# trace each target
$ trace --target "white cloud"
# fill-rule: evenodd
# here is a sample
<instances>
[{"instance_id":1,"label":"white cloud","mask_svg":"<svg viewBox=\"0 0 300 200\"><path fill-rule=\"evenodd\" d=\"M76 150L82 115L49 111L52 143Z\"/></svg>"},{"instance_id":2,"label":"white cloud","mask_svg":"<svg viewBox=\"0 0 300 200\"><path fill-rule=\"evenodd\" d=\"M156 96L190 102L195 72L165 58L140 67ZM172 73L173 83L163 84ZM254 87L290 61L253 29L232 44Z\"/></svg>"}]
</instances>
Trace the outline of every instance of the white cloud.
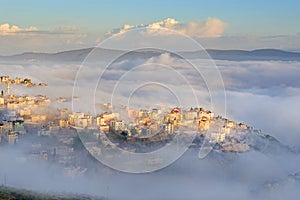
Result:
<instances>
[{"instance_id":1,"label":"white cloud","mask_svg":"<svg viewBox=\"0 0 300 200\"><path fill-rule=\"evenodd\" d=\"M5 24L0 24L0 35L9 35L18 33L23 32L37 31L38 30L37 27L31 26L27 28L22 28L18 26L14 25L11 25L7 23L3 23Z\"/></svg>"},{"instance_id":2,"label":"white cloud","mask_svg":"<svg viewBox=\"0 0 300 200\"><path fill-rule=\"evenodd\" d=\"M61 26L63 27L59 27L58 30L64 32L74 31L78 31L79 29L79 27L75 26Z\"/></svg>"},{"instance_id":3,"label":"white cloud","mask_svg":"<svg viewBox=\"0 0 300 200\"><path fill-rule=\"evenodd\" d=\"M5 24L0 24L0 36L14 35L19 34L17 35L36 34L67 34L74 33L78 31L79 31L79 27L75 26L61 26L56 28L52 30L40 30L36 27L35 26L31 26L26 28L22 28L18 26L14 25L10 25L9 23L3 23Z\"/></svg>"},{"instance_id":4,"label":"white cloud","mask_svg":"<svg viewBox=\"0 0 300 200\"><path fill-rule=\"evenodd\" d=\"M144 25L145 24L135 25L136 26L125 24L122 28L116 29L115 29L107 34L109 35L114 34L121 34L127 31L128 30L135 28L147 28L147 33L154 34L161 34L163 35L173 33L165 29L170 29L180 32L178 33L186 34L193 37L221 37L224 31L227 26L227 24L219 19L215 18L209 18L205 20L201 20L184 23L182 23L174 19L170 18L166 18L166 19L148 24Z\"/></svg>"},{"instance_id":5,"label":"white cloud","mask_svg":"<svg viewBox=\"0 0 300 200\"><path fill-rule=\"evenodd\" d=\"M0 51L0 55L4 55L17 54L25 52L30 52L34 51L41 52L56 52L62 50L78 48L84 48L92 45L94 38L88 38L87 34L80 31L79 27L71 25L67 26L58 26L52 29L42 30L37 27L33 26L25 27L21 27L7 23L2 23L4 24L0 24L0 44L4 47Z\"/></svg>"},{"instance_id":6,"label":"white cloud","mask_svg":"<svg viewBox=\"0 0 300 200\"><path fill-rule=\"evenodd\" d=\"M191 36L200 37L221 37L224 31L227 26L228 25L219 19L215 18L208 18L207 20L201 21L197 21L191 22L184 24L180 24L178 30L181 32Z\"/></svg>"}]
</instances>

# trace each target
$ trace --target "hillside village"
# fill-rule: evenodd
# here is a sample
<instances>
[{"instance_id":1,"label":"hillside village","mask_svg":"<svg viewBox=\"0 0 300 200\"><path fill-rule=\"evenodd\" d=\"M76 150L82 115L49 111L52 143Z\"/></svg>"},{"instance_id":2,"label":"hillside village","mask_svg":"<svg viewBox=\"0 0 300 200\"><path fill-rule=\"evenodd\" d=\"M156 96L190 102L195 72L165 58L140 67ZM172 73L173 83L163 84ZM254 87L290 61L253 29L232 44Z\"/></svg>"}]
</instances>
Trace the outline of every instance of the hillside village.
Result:
<instances>
[{"instance_id":1,"label":"hillside village","mask_svg":"<svg viewBox=\"0 0 300 200\"><path fill-rule=\"evenodd\" d=\"M94 130L104 133L109 139L110 149L117 145L127 148L134 152L144 152L145 149L152 150L168 143L176 134L180 133L181 127L190 128L196 131L195 137L205 139L213 145L215 150L226 152L245 152L250 150L251 146L251 134L262 134L243 123L239 123L214 114L213 112L197 107L186 108L172 107L168 108L164 107L158 107L150 110L144 109L135 109L124 106L120 108L120 112L111 112L113 106L108 103L102 103L101 106L106 111L95 116L88 113L80 112L72 112L66 108L58 108L54 110L50 106L53 101L45 95L38 94L34 96L27 95L23 96L19 96L10 91L10 84L20 84L25 87L48 86L45 83L35 84L29 79L16 78L12 80L7 76L0 76L0 85L7 89L1 91L0 100L0 145L16 145L29 135L34 138L30 148L31 149L25 160L36 160L55 161L65 166L66 174L70 175L84 173L86 169L74 165L75 154L74 149L74 140L78 137L75 130ZM96 152L100 155L102 147L98 147L99 143L95 141L94 146L89 146L87 150ZM127 119L123 118L120 113L127 113ZM202 146L194 141L191 146ZM104 140L100 136L97 140ZM63 99L61 96L56 99Z\"/></svg>"}]
</instances>

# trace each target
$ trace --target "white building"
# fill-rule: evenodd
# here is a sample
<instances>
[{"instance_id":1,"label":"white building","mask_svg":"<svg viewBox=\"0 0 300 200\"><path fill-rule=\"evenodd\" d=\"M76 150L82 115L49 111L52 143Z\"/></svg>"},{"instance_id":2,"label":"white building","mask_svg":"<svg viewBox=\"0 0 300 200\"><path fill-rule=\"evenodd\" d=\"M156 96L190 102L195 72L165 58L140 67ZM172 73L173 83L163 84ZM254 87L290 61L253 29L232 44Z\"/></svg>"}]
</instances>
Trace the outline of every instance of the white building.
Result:
<instances>
[{"instance_id":1,"label":"white building","mask_svg":"<svg viewBox=\"0 0 300 200\"><path fill-rule=\"evenodd\" d=\"M198 114L194 109L190 109L186 114L185 116L186 120L193 120L197 118Z\"/></svg>"},{"instance_id":2,"label":"white building","mask_svg":"<svg viewBox=\"0 0 300 200\"><path fill-rule=\"evenodd\" d=\"M31 109L27 108L23 108L25 109L21 109L19 112L20 116L30 116L31 114Z\"/></svg>"},{"instance_id":3,"label":"white building","mask_svg":"<svg viewBox=\"0 0 300 200\"><path fill-rule=\"evenodd\" d=\"M74 112L71 114L69 114L69 116L68 120L70 125L75 125L75 121L76 122L78 123L78 119L81 118L85 117L84 116L84 113L82 112Z\"/></svg>"},{"instance_id":4,"label":"white building","mask_svg":"<svg viewBox=\"0 0 300 200\"><path fill-rule=\"evenodd\" d=\"M18 140L18 134L15 132L10 132L7 136L7 137L9 144L15 144Z\"/></svg>"},{"instance_id":5,"label":"white building","mask_svg":"<svg viewBox=\"0 0 300 200\"><path fill-rule=\"evenodd\" d=\"M206 111L202 108L200 108L199 111L198 116L200 119L205 118L209 119L209 120L213 118L214 114L214 113L210 111Z\"/></svg>"},{"instance_id":6,"label":"white building","mask_svg":"<svg viewBox=\"0 0 300 200\"><path fill-rule=\"evenodd\" d=\"M164 124L163 127L163 128L166 132L171 134L174 133L174 125L171 123L166 123L168 124Z\"/></svg>"},{"instance_id":7,"label":"white building","mask_svg":"<svg viewBox=\"0 0 300 200\"><path fill-rule=\"evenodd\" d=\"M141 134L144 135L149 135L153 132L152 131L150 128L144 127L141 129Z\"/></svg>"},{"instance_id":8,"label":"white building","mask_svg":"<svg viewBox=\"0 0 300 200\"><path fill-rule=\"evenodd\" d=\"M215 131L211 133L210 138L210 142L215 143L224 142L226 137L226 134L221 132L220 132Z\"/></svg>"},{"instance_id":9,"label":"white building","mask_svg":"<svg viewBox=\"0 0 300 200\"><path fill-rule=\"evenodd\" d=\"M4 105L4 98L2 97L0 97L0 105Z\"/></svg>"},{"instance_id":10,"label":"white building","mask_svg":"<svg viewBox=\"0 0 300 200\"><path fill-rule=\"evenodd\" d=\"M125 130L125 124L123 120L119 121L112 121L110 122L110 126L111 130L116 131L121 131Z\"/></svg>"}]
</instances>

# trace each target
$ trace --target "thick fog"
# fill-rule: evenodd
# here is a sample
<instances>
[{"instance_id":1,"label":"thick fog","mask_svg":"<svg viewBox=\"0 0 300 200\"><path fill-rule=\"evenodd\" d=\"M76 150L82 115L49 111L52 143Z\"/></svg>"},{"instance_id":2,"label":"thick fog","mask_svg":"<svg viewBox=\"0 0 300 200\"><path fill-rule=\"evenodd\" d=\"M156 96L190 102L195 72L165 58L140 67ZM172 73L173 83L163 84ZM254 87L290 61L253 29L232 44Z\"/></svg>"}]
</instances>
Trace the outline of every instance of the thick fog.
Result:
<instances>
[{"instance_id":1,"label":"thick fog","mask_svg":"<svg viewBox=\"0 0 300 200\"><path fill-rule=\"evenodd\" d=\"M275 137L283 144L290 147L295 151L281 152L263 152L252 150L245 153L220 153L212 152L202 160L197 157L198 149L190 149L178 160L168 167L152 173L132 175L112 170L91 159L87 166L101 166L102 170L91 170L83 175L72 177L64 176L60 164L50 164L46 162L30 162L22 160L22 155L28 151L26 145L19 144L12 146L0 147L0 183L20 188L31 189L44 192L65 192L87 194L114 199L275 199L297 199L299 195L300 178L293 175L300 170L300 134L298 125L300 117L300 62L262 61L220 61L215 61L223 80L226 93L226 117L237 122L243 122ZM49 87L35 88L20 88L13 85L11 91L20 94L44 94L53 99L52 108L58 106L72 108L71 102L56 105L55 99L59 97L71 97L77 72L81 65L80 63L49 63L30 62L17 64L4 63L0 65L2 75L9 75L13 77L29 77L34 81L47 83ZM165 65L177 67L178 71L187 77L191 85L195 87L201 106L211 109L210 95L203 79L189 70L181 60L172 57L167 54L158 57L130 61L126 60L116 64L104 77L108 86L117 74L131 69L130 66L158 62ZM95 86L89 81L99 78L99 70L103 70L101 63L88 63L88 69L80 76L86 78L86 84L80 85L87 90ZM178 84L177 80L170 77L168 83L177 91L181 91L180 95L186 95L184 85ZM96 94L97 103L103 103L101 98L109 101L111 91L101 91ZM223 114L222 106L213 106L214 115ZM135 83L130 76L123 88L129 87ZM145 101L144 95L139 95L135 101L140 102ZM224 99L220 98L215 101L223 103ZM95 103L87 97L86 102ZM213 80L219 77L208 77ZM206 62L200 60L196 62ZM81 109L85 109L84 105Z\"/></svg>"}]
</instances>

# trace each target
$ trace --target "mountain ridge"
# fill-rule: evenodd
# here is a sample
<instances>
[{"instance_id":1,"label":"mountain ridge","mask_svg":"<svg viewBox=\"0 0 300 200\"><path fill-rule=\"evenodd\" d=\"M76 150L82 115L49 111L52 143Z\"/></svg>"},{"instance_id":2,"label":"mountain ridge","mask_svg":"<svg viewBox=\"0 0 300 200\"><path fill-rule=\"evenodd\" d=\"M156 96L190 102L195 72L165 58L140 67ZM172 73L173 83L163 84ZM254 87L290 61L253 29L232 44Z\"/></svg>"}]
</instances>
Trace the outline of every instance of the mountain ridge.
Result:
<instances>
[{"instance_id":1,"label":"mountain ridge","mask_svg":"<svg viewBox=\"0 0 300 200\"><path fill-rule=\"evenodd\" d=\"M243 50L236 50L206 49L206 53L204 50L194 51L179 52L179 54L185 58L190 59L203 58L207 58L207 53L213 60L245 61L300 61L300 52L293 52L277 49L265 49ZM8 56L0 56L0 61L28 61L32 60L45 61L52 61L79 62L84 60L94 48L85 48L81 49L62 51L54 53L45 53L25 52L21 54L12 55ZM122 54L127 54L124 59L135 58L148 58L160 55L168 51L155 50L139 51L133 51L129 53L125 51L110 49L96 48L94 53L100 55L108 59L113 58ZM172 56L176 56L175 52Z\"/></svg>"}]
</instances>

